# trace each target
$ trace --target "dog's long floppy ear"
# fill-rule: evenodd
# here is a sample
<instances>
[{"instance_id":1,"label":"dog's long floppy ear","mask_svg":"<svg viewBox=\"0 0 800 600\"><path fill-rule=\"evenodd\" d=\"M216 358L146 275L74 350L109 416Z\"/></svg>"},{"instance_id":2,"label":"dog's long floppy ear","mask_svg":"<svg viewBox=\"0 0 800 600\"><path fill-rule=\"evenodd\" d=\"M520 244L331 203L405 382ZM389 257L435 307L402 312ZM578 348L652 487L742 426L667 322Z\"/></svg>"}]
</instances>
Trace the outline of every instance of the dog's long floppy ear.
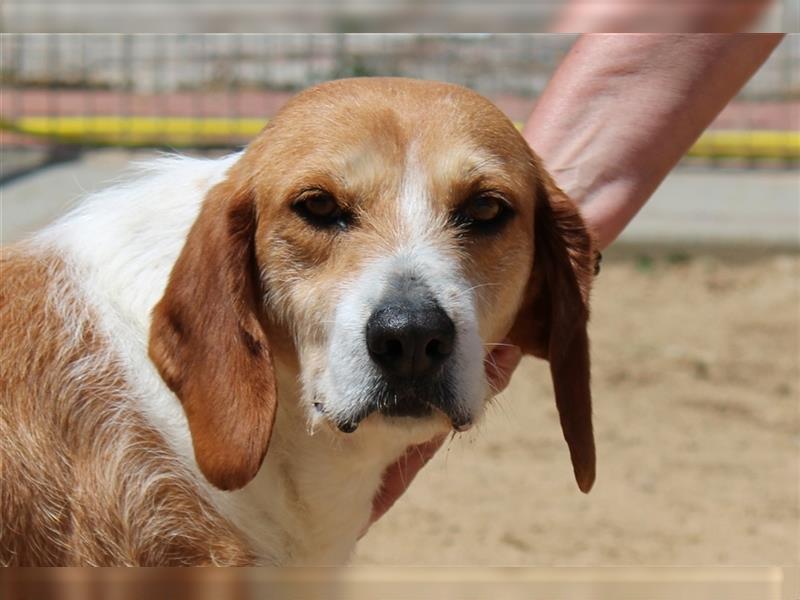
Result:
<instances>
[{"instance_id":1,"label":"dog's long floppy ear","mask_svg":"<svg viewBox=\"0 0 800 600\"><path fill-rule=\"evenodd\" d=\"M585 493L591 489L595 478L595 452L591 408L589 343L587 333L589 292L595 269L595 259L592 240L574 203L558 188L543 168L537 189L534 229L534 264L526 296L509 337L526 353L547 359L549 363L562 430L568 445L578 487Z\"/></svg>"},{"instance_id":2,"label":"dog's long floppy ear","mask_svg":"<svg viewBox=\"0 0 800 600\"><path fill-rule=\"evenodd\" d=\"M229 179L215 186L207 196L170 276L164 296L154 309L149 342L149 354L165 382L181 401L187 417L197 463L207 479L218 488L230 490L242 487L255 476L266 454L276 411L276 387L271 355L261 313L261 297L254 247L256 220L253 196Z\"/></svg>"}]
</instances>

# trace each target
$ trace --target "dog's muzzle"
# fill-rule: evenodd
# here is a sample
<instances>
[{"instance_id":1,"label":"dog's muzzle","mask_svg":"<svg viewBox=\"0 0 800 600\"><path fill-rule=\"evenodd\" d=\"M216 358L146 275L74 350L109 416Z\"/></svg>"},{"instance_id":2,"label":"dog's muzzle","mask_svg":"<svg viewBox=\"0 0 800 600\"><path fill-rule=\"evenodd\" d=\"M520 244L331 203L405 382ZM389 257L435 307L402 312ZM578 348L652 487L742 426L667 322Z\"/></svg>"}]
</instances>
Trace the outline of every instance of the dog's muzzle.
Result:
<instances>
[{"instance_id":1,"label":"dog's muzzle","mask_svg":"<svg viewBox=\"0 0 800 600\"><path fill-rule=\"evenodd\" d=\"M467 429L471 423L470 418L459 410L450 379L452 375L448 364L456 344L456 328L452 320L423 285L405 286L401 294L396 289L374 309L367 321L365 332L365 341L370 358L378 373L373 383L373 393L369 403L357 417L350 422L338 424L339 429L346 432L354 431L362 419L376 411L388 417L427 417L437 410L445 414L457 430Z\"/></svg>"}]
</instances>

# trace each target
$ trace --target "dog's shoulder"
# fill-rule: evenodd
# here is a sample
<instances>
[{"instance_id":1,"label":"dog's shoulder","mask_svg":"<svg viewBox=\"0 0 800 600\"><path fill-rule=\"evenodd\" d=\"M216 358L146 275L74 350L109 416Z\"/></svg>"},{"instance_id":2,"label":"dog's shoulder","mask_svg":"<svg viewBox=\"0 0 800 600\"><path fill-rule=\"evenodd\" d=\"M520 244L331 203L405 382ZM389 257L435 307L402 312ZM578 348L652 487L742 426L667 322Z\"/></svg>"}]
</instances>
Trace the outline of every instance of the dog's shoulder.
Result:
<instances>
[{"instance_id":1,"label":"dog's shoulder","mask_svg":"<svg viewBox=\"0 0 800 600\"><path fill-rule=\"evenodd\" d=\"M114 286L113 262L126 260L117 252L140 251L111 243L123 232L135 238L137 224L125 215L136 215L135 207L122 208L146 199L148 188L162 189L164 172L150 174L142 181L88 199L82 206L34 239L3 249L0 265L0 458L0 564L19 565L78 564L134 565L197 564L251 564L255 558L240 532L218 512L183 461L178 458L162 432L150 422L140 404L140 382L130 376L119 346L130 349L134 338L143 335L125 315L110 315L117 303L122 312L136 308L136 287ZM128 272L142 271L145 278L151 266L142 257ZM106 226L118 228L109 235Z\"/></svg>"}]
</instances>

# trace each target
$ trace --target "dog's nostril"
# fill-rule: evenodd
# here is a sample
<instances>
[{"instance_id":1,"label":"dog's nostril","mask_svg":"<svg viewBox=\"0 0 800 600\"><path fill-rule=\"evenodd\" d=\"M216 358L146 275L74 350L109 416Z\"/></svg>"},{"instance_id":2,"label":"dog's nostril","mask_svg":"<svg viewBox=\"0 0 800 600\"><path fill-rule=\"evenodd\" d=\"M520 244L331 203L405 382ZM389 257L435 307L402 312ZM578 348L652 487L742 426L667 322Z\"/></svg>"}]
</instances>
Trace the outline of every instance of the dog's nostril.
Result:
<instances>
[{"instance_id":1,"label":"dog's nostril","mask_svg":"<svg viewBox=\"0 0 800 600\"><path fill-rule=\"evenodd\" d=\"M385 344L385 349L383 353L389 357L400 357L403 353L403 346L401 341L396 339L389 339Z\"/></svg>"},{"instance_id":2,"label":"dog's nostril","mask_svg":"<svg viewBox=\"0 0 800 600\"><path fill-rule=\"evenodd\" d=\"M440 339L436 338L428 342L428 343L425 349L426 355L432 358L445 357L452 353L451 345Z\"/></svg>"}]
</instances>

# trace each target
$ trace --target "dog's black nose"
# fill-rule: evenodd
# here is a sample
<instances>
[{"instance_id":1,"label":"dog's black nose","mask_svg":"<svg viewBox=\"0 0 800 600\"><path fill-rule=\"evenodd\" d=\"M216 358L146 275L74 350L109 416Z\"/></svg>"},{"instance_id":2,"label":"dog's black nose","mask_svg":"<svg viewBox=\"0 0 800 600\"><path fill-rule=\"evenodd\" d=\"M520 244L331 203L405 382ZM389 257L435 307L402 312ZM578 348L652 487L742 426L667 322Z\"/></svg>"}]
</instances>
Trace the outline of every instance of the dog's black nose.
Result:
<instances>
[{"instance_id":1,"label":"dog's black nose","mask_svg":"<svg viewBox=\"0 0 800 600\"><path fill-rule=\"evenodd\" d=\"M455 338L455 327L448 315L434 302L409 302L382 306L373 312L367 323L366 331L367 347L372 358L386 374L395 378L414 379L432 375L452 352Z\"/></svg>"}]
</instances>

